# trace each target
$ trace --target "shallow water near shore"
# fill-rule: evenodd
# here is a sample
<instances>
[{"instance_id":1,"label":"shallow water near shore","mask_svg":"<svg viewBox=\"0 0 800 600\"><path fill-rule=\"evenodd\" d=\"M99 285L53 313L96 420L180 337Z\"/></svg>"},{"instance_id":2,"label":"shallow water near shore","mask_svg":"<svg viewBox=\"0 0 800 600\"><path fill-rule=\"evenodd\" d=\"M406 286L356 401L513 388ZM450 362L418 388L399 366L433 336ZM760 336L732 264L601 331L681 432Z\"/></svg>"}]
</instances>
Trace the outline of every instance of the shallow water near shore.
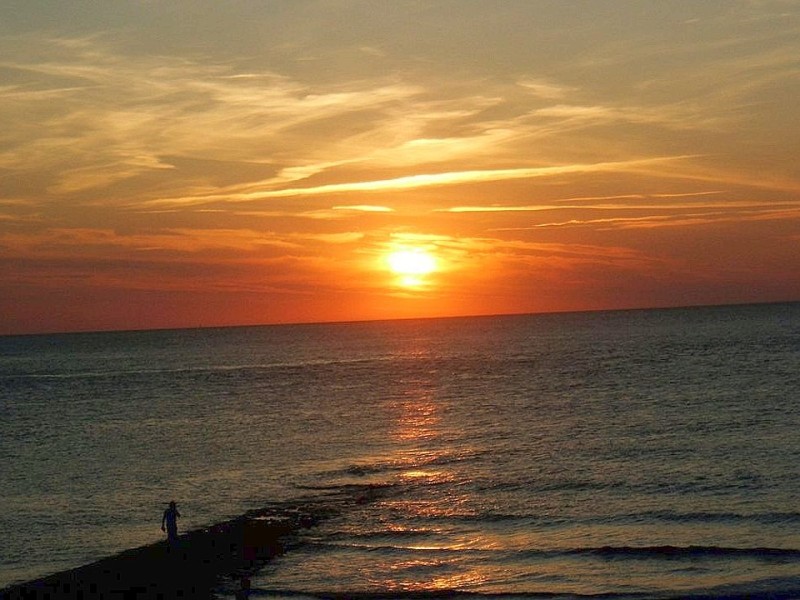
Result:
<instances>
[{"instance_id":1,"label":"shallow water near shore","mask_svg":"<svg viewBox=\"0 0 800 600\"><path fill-rule=\"evenodd\" d=\"M299 545L258 572L250 581L252 597L418 597L453 590L480 597L582 596L631 597L799 597L800 589L800 489L798 485L800 405L800 304L195 330L0 337L0 459L4 489L0 497L0 586L36 577L159 539L161 513L170 499L178 500L183 531L229 518L267 503L344 491L365 499L300 535Z\"/></svg>"}]
</instances>

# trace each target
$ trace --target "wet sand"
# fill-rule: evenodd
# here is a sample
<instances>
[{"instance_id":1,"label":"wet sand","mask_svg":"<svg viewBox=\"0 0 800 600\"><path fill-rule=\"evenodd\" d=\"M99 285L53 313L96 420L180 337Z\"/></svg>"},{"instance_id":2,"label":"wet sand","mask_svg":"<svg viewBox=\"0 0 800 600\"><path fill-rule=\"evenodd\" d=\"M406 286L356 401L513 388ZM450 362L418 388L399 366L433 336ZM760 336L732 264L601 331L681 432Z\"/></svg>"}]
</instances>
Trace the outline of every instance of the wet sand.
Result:
<instances>
[{"instance_id":1,"label":"wet sand","mask_svg":"<svg viewBox=\"0 0 800 600\"><path fill-rule=\"evenodd\" d=\"M293 532L301 528L310 527L326 516L324 507L308 510L283 508L252 511L238 518L181 535L177 544L173 547L161 542L125 551L93 563L0 590L0 600L85 600L104 599L135 600L214 599L214 590L227 578L231 586L246 588L249 575L255 572L268 560L284 552Z\"/></svg>"}]
</instances>

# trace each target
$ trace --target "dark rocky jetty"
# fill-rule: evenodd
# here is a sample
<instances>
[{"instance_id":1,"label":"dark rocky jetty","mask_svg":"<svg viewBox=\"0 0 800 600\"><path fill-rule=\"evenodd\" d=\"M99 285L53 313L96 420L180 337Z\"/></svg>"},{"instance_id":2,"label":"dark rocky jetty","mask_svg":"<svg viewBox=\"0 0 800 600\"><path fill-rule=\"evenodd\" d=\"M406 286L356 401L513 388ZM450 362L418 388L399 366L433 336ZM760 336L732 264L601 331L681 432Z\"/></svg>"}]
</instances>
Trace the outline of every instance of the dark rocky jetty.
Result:
<instances>
[{"instance_id":1,"label":"dark rocky jetty","mask_svg":"<svg viewBox=\"0 0 800 600\"><path fill-rule=\"evenodd\" d=\"M242 596L246 596L249 575L255 572L267 561L284 552L294 533L300 529L310 527L330 514L330 507L323 506L295 508L281 506L252 511L240 517L182 535L173 547L161 542L125 551L93 563L0 590L0 600L92 600L96 599L133 600L214 599L214 590L227 578L231 587L240 586Z\"/></svg>"}]
</instances>

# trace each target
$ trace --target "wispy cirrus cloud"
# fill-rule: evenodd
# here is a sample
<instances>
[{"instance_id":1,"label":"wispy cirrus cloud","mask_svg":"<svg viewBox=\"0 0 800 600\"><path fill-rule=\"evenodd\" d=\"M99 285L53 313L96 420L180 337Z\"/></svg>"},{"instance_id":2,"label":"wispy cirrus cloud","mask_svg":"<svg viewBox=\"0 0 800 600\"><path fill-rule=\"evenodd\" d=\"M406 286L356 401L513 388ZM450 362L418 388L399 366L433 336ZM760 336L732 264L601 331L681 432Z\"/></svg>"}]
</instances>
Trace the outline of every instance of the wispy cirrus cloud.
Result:
<instances>
[{"instance_id":1,"label":"wispy cirrus cloud","mask_svg":"<svg viewBox=\"0 0 800 600\"><path fill-rule=\"evenodd\" d=\"M166 228L156 232L147 231L124 234L109 229L91 228L69 228L49 227L34 234L8 232L0 234L0 246L4 247L8 255L32 257L58 257L66 253L74 257L102 256L108 260L133 257L132 252L155 261L192 260L207 260L209 256L218 256L221 262L236 261L233 255L226 257L225 252L235 253L246 261L248 255L254 256L280 253L286 250L301 250L308 247L309 243L336 245L356 242L365 236L362 232L345 231L328 233L322 232L279 232L250 229L238 229Z\"/></svg>"},{"instance_id":2,"label":"wispy cirrus cloud","mask_svg":"<svg viewBox=\"0 0 800 600\"><path fill-rule=\"evenodd\" d=\"M133 60L97 39L78 40L17 38L18 49L6 39L8 52L0 67L21 81L0 89L0 102L9 150L0 153L0 166L9 169L49 168L58 174L49 191L65 193L105 186L156 169L173 167L165 157L179 155L239 161L274 163L282 167L285 179L304 178L327 167L330 156L337 155L335 165L360 157L363 152L385 145L387 135L396 138L398 130L391 127L402 121L407 131L410 120L401 119L396 108L404 103L414 102L414 136L430 122L463 117L463 109L455 113L414 100L422 88L388 78L378 81L337 84L323 90L275 73L241 73L225 63L205 64L177 58L140 56ZM40 44L39 61L26 57L23 47ZM330 136L320 136L320 129L328 130ZM312 133L318 143L307 144Z\"/></svg>"},{"instance_id":3,"label":"wispy cirrus cloud","mask_svg":"<svg viewBox=\"0 0 800 600\"><path fill-rule=\"evenodd\" d=\"M613 172L634 172L643 167L689 158L685 156L669 156L600 163L502 169L469 170L411 175L379 180L357 181L305 187L297 187L249 191L232 189L219 193L178 198L165 198L141 203L146 206L163 205L191 205L218 201L233 202L249 202L274 198L313 196L347 192L373 192L418 189L427 187L539 178L582 173Z\"/></svg>"},{"instance_id":4,"label":"wispy cirrus cloud","mask_svg":"<svg viewBox=\"0 0 800 600\"><path fill-rule=\"evenodd\" d=\"M343 205L339 206L333 206L331 210L337 210L357 212L378 213L394 212L394 209L385 206L367 205Z\"/></svg>"},{"instance_id":5,"label":"wispy cirrus cloud","mask_svg":"<svg viewBox=\"0 0 800 600\"><path fill-rule=\"evenodd\" d=\"M536 97L549 100L560 100L575 92L577 88L573 86L567 86L548 79L528 77L521 77L517 82L520 87Z\"/></svg>"},{"instance_id":6,"label":"wispy cirrus cloud","mask_svg":"<svg viewBox=\"0 0 800 600\"><path fill-rule=\"evenodd\" d=\"M321 85L276 72L244 70L229 62L201 62L182 57L136 55L135 60L103 36L75 39L22 37L6 41L0 68L14 75L15 82L0 89L0 112L9 143L0 156L0 167L21 172L48 171L43 190L55 197L80 193L84 201L110 202L102 190L114 188L114 197L190 204L228 198L245 201L255 198L292 197L367 190L417 188L459 181L488 181L547 175L546 170L460 168L461 176L454 171L299 187L290 184L311 181L317 176L349 169L403 168L420 170L421 166L488 159L503 163L529 149L532 141L611 123L647 123L659 126L691 123L684 113L666 114L666 108L578 103L572 96L584 95L577 88L546 79L524 76L513 87L485 81L486 94L477 94L469 81L442 86L434 92L428 83L395 75ZM219 183L224 179L222 162L229 171L240 165L261 165L275 174L232 189ZM174 157L219 161L220 168L191 173L178 166ZM619 160L602 162L622 166L632 154L618 151ZM575 157L575 170L597 169ZM552 173L569 171L569 167L546 167ZM38 49L33 58L25 51L35 45ZM180 195L163 194L170 187Z\"/></svg>"},{"instance_id":7,"label":"wispy cirrus cloud","mask_svg":"<svg viewBox=\"0 0 800 600\"><path fill-rule=\"evenodd\" d=\"M523 227L500 227L490 229L496 232L533 231L540 229L567 228L591 228L596 231L606 231L616 229L638 229L681 228L715 224L734 223L743 224L749 221L758 221L796 219L800 218L800 203L748 202L732 202L715 204L651 205L632 206L626 205L599 205L590 207L592 211L615 212L628 212L634 211L647 213L642 215L592 218L574 218L562 221L543 222Z\"/></svg>"},{"instance_id":8,"label":"wispy cirrus cloud","mask_svg":"<svg viewBox=\"0 0 800 600\"><path fill-rule=\"evenodd\" d=\"M622 200L641 200L647 196L641 194L628 194L624 195L578 197L552 200L538 204L530 205L505 205L495 204L487 206L476 205L462 206L457 206L439 209L435 212L458 213L473 213L536 212L550 210L561 210L567 208L573 208L579 205L583 208L587 202L593 205L599 201Z\"/></svg>"},{"instance_id":9,"label":"wispy cirrus cloud","mask_svg":"<svg viewBox=\"0 0 800 600\"><path fill-rule=\"evenodd\" d=\"M578 197L558 200L550 200L540 204L526 205L496 205L482 206L476 205L451 207L437 210L437 212L462 213L502 213L577 210L666 210L707 209L734 210L768 208L780 209L798 205L799 201L778 202L770 201L758 201L742 199L696 200L689 202L677 200L688 198L702 198L709 195L716 196L717 192L658 194L637 194L593 197Z\"/></svg>"},{"instance_id":10,"label":"wispy cirrus cloud","mask_svg":"<svg viewBox=\"0 0 800 600\"><path fill-rule=\"evenodd\" d=\"M426 86L393 76L319 86L273 72L243 72L226 62L202 63L183 58L163 56L127 56L106 39L96 36L84 39L25 37L5 41L6 55L0 66L19 82L0 88L0 112L10 145L0 155L0 168L24 171L47 170L51 175L46 192L59 196L100 189L161 170L172 172L170 179L188 190L201 190L202 185L214 186L209 176L185 180L170 157L184 157L275 166L275 185L305 180L317 174L349 164L396 167L448 161L503 147L519 136L495 120L481 121L480 112L505 102L498 96L431 96ZM36 46L38 59L29 58L24 49ZM136 189L136 196L152 194L152 189ZM461 135L436 133L461 130Z\"/></svg>"}]
</instances>

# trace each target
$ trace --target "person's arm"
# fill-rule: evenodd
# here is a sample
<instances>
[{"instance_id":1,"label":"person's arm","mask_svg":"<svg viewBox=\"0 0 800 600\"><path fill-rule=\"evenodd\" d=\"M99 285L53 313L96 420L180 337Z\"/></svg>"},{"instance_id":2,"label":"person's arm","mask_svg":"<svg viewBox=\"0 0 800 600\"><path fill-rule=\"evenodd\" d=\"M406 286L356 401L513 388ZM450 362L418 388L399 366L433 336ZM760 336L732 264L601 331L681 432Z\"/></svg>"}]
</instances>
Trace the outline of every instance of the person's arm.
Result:
<instances>
[{"instance_id":1,"label":"person's arm","mask_svg":"<svg viewBox=\"0 0 800 600\"><path fill-rule=\"evenodd\" d=\"M161 530L164 531L165 531L165 524L166 516L166 512L165 512L162 517Z\"/></svg>"}]
</instances>

